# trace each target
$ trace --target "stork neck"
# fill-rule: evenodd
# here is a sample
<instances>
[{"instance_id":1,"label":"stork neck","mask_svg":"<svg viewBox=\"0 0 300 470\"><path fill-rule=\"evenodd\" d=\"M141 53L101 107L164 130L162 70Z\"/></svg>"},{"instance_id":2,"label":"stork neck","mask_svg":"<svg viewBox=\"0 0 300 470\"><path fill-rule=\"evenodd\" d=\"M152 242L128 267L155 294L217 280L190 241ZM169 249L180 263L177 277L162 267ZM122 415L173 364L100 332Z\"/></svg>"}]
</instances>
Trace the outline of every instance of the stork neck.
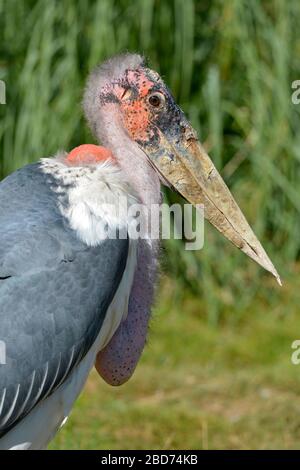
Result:
<instances>
[{"instance_id":1,"label":"stork neck","mask_svg":"<svg viewBox=\"0 0 300 470\"><path fill-rule=\"evenodd\" d=\"M120 118L116 119L117 111L115 107L112 107L111 112L107 112L103 113L101 121L101 128L98 129L97 135L104 145L112 151L122 170L126 179L138 195L141 202L148 206L152 204L160 204L161 200L160 187L160 181L158 175L149 163L147 157L137 144L129 136L124 128Z\"/></svg>"},{"instance_id":2,"label":"stork neck","mask_svg":"<svg viewBox=\"0 0 300 470\"><path fill-rule=\"evenodd\" d=\"M121 324L108 344L97 356L96 367L101 376L109 383L115 385L120 384L127 380L133 372L144 347L147 335L148 325L154 293L154 288L157 275L159 240L139 239L137 247L137 263L129 300L127 317ZM97 134L102 143L112 151L120 166L126 179L131 185L139 197L141 202L148 207L152 204L160 204L160 183L158 175L149 164L146 156L136 143L130 139L121 123L116 123L117 110L115 108L113 114L106 113L102 118L101 127Z\"/></svg>"}]
</instances>

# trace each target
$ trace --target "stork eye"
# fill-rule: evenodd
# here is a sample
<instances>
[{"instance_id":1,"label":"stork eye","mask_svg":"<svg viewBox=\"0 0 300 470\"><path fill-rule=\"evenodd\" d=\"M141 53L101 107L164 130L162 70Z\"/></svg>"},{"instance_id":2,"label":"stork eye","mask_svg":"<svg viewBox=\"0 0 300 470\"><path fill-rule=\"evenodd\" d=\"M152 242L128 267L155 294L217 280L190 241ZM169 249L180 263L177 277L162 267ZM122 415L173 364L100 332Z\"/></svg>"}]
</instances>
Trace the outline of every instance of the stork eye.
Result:
<instances>
[{"instance_id":1,"label":"stork eye","mask_svg":"<svg viewBox=\"0 0 300 470\"><path fill-rule=\"evenodd\" d=\"M149 96L148 100L151 106L157 108L161 107L164 104L165 100L165 99L163 95L159 93L154 93Z\"/></svg>"}]
</instances>

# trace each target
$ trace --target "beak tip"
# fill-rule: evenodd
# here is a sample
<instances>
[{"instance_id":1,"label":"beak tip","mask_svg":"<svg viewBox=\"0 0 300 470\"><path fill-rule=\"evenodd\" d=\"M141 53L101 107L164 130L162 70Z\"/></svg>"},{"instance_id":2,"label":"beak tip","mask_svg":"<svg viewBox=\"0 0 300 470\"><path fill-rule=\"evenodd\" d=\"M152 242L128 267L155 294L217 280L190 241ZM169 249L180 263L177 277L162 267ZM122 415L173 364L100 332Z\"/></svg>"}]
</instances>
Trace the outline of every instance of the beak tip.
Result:
<instances>
[{"instance_id":1,"label":"beak tip","mask_svg":"<svg viewBox=\"0 0 300 470\"><path fill-rule=\"evenodd\" d=\"M248 256L262 267L273 275L280 286L282 286L282 282L280 277L275 267L271 261L267 254L258 240L252 239L250 243L246 242L241 249Z\"/></svg>"},{"instance_id":2,"label":"beak tip","mask_svg":"<svg viewBox=\"0 0 300 470\"><path fill-rule=\"evenodd\" d=\"M278 283L281 288L282 286L283 285L280 277L276 270L274 271L276 272L271 273L275 276L277 283Z\"/></svg>"},{"instance_id":3,"label":"beak tip","mask_svg":"<svg viewBox=\"0 0 300 470\"><path fill-rule=\"evenodd\" d=\"M280 287L282 287L282 282L280 277L277 271L272 262L271 262L268 257L268 266L262 266L266 269L274 276L276 280Z\"/></svg>"},{"instance_id":4,"label":"beak tip","mask_svg":"<svg viewBox=\"0 0 300 470\"><path fill-rule=\"evenodd\" d=\"M282 287L282 282L280 277L272 262L268 259L268 266L264 265L263 267L272 274L275 278L280 287Z\"/></svg>"}]
</instances>

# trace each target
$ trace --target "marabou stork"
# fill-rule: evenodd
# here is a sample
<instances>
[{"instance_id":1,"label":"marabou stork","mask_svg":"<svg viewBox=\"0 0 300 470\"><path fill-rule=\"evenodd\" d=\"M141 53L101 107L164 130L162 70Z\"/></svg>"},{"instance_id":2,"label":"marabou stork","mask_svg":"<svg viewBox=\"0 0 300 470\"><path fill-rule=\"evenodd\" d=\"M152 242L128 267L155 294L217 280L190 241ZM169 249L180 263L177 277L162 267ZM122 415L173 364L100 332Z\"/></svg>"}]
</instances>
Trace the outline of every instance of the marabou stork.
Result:
<instances>
[{"instance_id":1,"label":"marabou stork","mask_svg":"<svg viewBox=\"0 0 300 470\"><path fill-rule=\"evenodd\" d=\"M128 380L135 368L145 344L158 263L158 242L150 237L134 240L129 237L111 238L102 234L111 229L127 230L127 216L109 212L106 207L116 205L121 195L130 203L137 200L147 207L161 202L160 184L168 184L192 204L203 203L206 218L236 246L280 280L274 267L199 141L196 134L159 75L146 66L142 57L135 54L125 54L108 60L92 72L86 86L83 103L86 119L101 146L83 145L68 153L60 152L53 158L42 158L39 162L25 166L4 179L0 185L0 340L5 349L5 362L0 364L0 449L39 449L45 447L65 421L93 366L109 384L118 385Z\"/></svg>"}]
</instances>

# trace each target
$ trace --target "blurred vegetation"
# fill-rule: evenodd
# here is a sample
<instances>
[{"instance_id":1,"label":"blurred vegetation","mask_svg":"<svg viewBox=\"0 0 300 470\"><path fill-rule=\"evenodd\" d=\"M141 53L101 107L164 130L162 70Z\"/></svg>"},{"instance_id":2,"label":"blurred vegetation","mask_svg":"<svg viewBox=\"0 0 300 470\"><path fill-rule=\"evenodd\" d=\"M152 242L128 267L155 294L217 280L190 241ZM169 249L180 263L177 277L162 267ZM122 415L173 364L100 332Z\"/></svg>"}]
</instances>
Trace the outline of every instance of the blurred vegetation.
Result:
<instances>
[{"instance_id":1,"label":"blurred vegetation","mask_svg":"<svg viewBox=\"0 0 300 470\"><path fill-rule=\"evenodd\" d=\"M299 229L300 194L298 190L300 151L300 107L291 103L291 81L300 78L300 37L299 33L300 7L298 0L249 1L189 0L162 1L158 0L86 0L82 1L0 0L0 78L7 83L7 106L0 106L0 177L4 176L16 168L41 157L53 154L59 149L67 149L93 140L82 118L81 103L82 90L87 75L94 65L113 54L127 50L142 52L149 60L150 65L161 73L181 106L188 115L217 166L279 270L285 282L293 275L293 264L299 253L300 242ZM274 283L261 283L262 271L207 225L205 248L197 253L183 250L180 241L166 242L165 268L178 282L180 287L204 298L203 312L214 324L227 312L242 314L258 294L277 303L280 294Z\"/></svg>"}]
</instances>

